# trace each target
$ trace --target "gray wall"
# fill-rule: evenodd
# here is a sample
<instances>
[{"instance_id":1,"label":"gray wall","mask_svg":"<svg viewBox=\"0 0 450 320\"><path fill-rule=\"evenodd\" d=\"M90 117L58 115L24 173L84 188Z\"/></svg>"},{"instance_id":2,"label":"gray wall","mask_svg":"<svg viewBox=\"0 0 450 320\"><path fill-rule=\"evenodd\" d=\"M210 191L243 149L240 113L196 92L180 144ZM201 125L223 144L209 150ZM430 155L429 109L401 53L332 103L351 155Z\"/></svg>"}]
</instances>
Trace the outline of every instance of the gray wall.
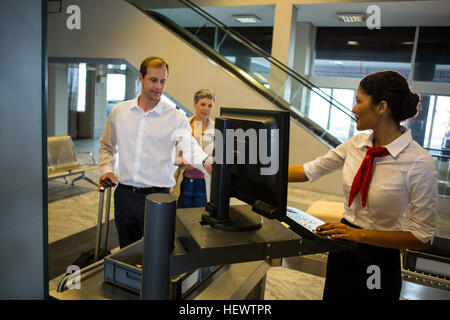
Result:
<instances>
[{"instance_id":1,"label":"gray wall","mask_svg":"<svg viewBox=\"0 0 450 320\"><path fill-rule=\"evenodd\" d=\"M42 24L46 14L42 14L42 2L34 0L1 0L0 5L0 50L0 86L1 90L0 109L0 167L2 171L2 179L0 187L0 299L43 299L46 295L46 248L47 232L43 198L44 193L42 163L43 134L42 107L42 59L43 55L42 40Z\"/></svg>"}]
</instances>

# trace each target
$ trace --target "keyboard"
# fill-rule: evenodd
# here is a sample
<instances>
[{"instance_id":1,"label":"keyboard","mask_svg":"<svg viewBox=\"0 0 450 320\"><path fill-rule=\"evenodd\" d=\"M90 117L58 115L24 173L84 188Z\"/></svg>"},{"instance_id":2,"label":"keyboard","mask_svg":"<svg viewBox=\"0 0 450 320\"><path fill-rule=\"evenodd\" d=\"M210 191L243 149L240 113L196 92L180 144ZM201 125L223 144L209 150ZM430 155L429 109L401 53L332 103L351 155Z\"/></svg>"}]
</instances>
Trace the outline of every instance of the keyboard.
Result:
<instances>
[{"instance_id":1,"label":"keyboard","mask_svg":"<svg viewBox=\"0 0 450 320\"><path fill-rule=\"evenodd\" d=\"M325 235L321 235L320 233L316 231L317 226L324 224L325 222L307 213L296 208L287 206L286 215L286 222L291 228L291 229L299 234L303 237L310 238L326 238L330 239L330 237Z\"/></svg>"}]
</instances>

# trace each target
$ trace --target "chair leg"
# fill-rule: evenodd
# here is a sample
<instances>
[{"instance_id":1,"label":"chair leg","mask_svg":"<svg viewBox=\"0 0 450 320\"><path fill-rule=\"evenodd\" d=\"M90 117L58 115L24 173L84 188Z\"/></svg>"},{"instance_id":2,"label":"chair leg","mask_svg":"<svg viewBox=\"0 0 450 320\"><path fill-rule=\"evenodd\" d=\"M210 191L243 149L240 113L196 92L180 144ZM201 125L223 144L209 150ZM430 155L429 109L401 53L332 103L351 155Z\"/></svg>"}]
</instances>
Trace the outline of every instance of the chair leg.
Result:
<instances>
[{"instance_id":1,"label":"chair leg","mask_svg":"<svg viewBox=\"0 0 450 320\"><path fill-rule=\"evenodd\" d=\"M84 175L84 171L81 175L76 178L72 180L71 185L73 186L75 181L82 179L84 179L85 173Z\"/></svg>"},{"instance_id":2,"label":"chair leg","mask_svg":"<svg viewBox=\"0 0 450 320\"><path fill-rule=\"evenodd\" d=\"M63 178L65 182L65 184L68 184L68 180L66 176L63 177Z\"/></svg>"},{"instance_id":3,"label":"chair leg","mask_svg":"<svg viewBox=\"0 0 450 320\"><path fill-rule=\"evenodd\" d=\"M99 185L96 183L88 177L85 175L84 175L83 179L91 183L97 187Z\"/></svg>"},{"instance_id":4,"label":"chair leg","mask_svg":"<svg viewBox=\"0 0 450 320\"><path fill-rule=\"evenodd\" d=\"M74 185L74 182L78 180L82 180L81 179L85 180L89 182L97 187L99 185L96 183L84 174L86 173L84 171L81 175L74 179L72 181L71 185Z\"/></svg>"}]
</instances>

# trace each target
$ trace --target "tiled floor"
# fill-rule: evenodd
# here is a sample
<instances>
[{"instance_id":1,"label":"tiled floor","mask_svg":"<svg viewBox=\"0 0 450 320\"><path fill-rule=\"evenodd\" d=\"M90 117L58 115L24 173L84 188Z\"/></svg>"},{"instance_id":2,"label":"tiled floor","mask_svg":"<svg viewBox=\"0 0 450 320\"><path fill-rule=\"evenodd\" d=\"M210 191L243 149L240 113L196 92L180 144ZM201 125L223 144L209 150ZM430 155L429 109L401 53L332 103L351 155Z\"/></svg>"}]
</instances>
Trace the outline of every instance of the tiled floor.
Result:
<instances>
[{"instance_id":1,"label":"tiled floor","mask_svg":"<svg viewBox=\"0 0 450 320\"><path fill-rule=\"evenodd\" d=\"M84 180L78 180L73 187L60 179L49 181L48 187L48 205L49 247L50 290L55 288L65 269L82 252L95 246L95 227L97 223L99 194L95 186ZM267 277L265 299L302 300L312 300L321 299L323 290L324 278L319 276L282 267L274 267L269 270ZM304 210L314 201L320 200L337 201L342 201L342 197L300 189L298 184L289 185L288 194L288 205ZM78 151L92 151L97 159L98 142L94 142L90 140L79 140L74 142ZM109 250L117 250L118 243L115 225L113 221L110 225ZM100 171L96 169L86 173L92 180L97 181L100 175ZM114 220L114 209L111 205L110 219ZM84 154L79 160L90 161Z\"/></svg>"}]
</instances>

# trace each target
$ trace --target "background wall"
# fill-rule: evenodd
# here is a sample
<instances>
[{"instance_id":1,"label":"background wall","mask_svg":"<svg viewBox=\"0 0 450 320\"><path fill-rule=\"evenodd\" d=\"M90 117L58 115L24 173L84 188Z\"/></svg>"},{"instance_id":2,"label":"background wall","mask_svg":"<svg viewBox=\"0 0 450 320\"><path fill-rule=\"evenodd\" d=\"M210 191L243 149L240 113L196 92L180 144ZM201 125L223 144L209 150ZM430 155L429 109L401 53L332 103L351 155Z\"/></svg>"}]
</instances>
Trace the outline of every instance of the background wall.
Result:
<instances>
[{"instance_id":1,"label":"background wall","mask_svg":"<svg viewBox=\"0 0 450 320\"><path fill-rule=\"evenodd\" d=\"M43 194L44 196L42 152L43 125L42 114L43 83L42 79L43 71L42 25L47 13L42 14L42 1L30 0L15 1L11 0L1 0L0 5L0 45L2 49L0 55L0 69L2 70L0 78L1 97L0 104L0 167L2 171L2 181L0 188L0 299L43 299L47 291L46 249L47 245L46 215L44 211Z\"/></svg>"}]
</instances>

